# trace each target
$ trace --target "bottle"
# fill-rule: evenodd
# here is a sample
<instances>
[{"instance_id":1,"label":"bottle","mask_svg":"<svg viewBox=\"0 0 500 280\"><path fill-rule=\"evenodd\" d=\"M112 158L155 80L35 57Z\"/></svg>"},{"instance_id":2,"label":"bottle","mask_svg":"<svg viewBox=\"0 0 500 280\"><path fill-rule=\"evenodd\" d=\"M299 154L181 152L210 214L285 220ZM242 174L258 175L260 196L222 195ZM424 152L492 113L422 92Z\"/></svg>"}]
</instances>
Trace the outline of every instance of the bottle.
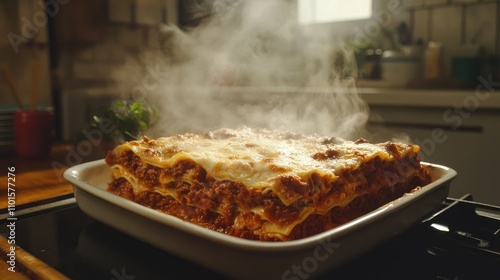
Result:
<instances>
[{"instance_id":1,"label":"bottle","mask_svg":"<svg viewBox=\"0 0 500 280\"><path fill-rule=\"evenodd\" d=\"M435 42L429 42L427 47L425 51L424 60L424 70L423 77L426 79L438 79L442 77L442 44Z\"/></svg>"}]
</instances>

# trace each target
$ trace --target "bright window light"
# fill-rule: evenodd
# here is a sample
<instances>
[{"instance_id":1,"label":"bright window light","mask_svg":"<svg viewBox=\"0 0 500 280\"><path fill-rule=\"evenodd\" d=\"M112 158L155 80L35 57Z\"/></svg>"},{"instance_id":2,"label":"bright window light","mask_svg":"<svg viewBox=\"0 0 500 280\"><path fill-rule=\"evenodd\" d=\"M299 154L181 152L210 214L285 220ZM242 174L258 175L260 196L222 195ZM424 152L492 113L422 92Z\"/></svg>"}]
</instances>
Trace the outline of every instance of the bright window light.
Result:
<instances>
[{"instance_id":1,"label":"bright window light","mask_svg":"<svg viewBox=\"0 0 500 280\"><path fill-rule=\"evenodd\" d=\"M298 16L299 23L304 24L318 23L333 22L353 20L370 18L372 14L372 0L351 0L347 1L343 0L298 0Z\"/></svg>"}]
</instances>

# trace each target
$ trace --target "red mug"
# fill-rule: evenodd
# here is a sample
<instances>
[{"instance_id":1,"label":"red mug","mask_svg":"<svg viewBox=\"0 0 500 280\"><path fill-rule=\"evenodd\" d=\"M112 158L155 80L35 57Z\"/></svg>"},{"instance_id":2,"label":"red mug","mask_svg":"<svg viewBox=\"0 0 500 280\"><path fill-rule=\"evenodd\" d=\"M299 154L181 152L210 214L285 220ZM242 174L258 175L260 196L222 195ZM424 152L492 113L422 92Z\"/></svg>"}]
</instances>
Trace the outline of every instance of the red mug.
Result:
<instances>
[{"instance_id":1,"label":"red mug","mask_svg":"<svg viewBox=\"0 0 500 280\"><path fill-rule=\"evenodd\" d=\"M53 112L50 109L45 111L17 111L15 114L14 126L15 134L15 144L17 155L22 158L35 159L43 159L47 158L51 150L53 140L54 118Z\"/></svg>"}]
</instances>

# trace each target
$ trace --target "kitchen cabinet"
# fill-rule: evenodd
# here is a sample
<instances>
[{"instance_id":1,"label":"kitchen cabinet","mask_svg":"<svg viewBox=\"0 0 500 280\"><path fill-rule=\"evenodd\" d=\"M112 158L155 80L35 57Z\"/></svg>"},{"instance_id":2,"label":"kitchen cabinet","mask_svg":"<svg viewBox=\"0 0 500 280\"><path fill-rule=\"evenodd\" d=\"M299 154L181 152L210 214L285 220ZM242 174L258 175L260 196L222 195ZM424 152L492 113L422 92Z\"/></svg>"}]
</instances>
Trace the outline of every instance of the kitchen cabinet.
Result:
<instances>
[{"instance_id":1,"label":"kitchen cabinet","mask_svg":"<svg viewBox=\"0 0 500 280\"><path fill-rule=\"evenodd\" d=\"M483 203L496 204L500 203L500 186L496 177L500 172L500 165L498 161L500 154L500 146L497 142L500 138L500 107L495 108L500 96L491 95L491 100L485 100L484 106L472 107L464 107L465 101L472 93L460 92L453 98L446 100L439 96L418 102L418 98L410 94L401 93L399 98L393 96L384 106L384 94L380 94L376 102L368 102L370 106L370 116L367 128L374 141L395 138L399 140L405 139L421 146L421 156L423 161L447 166L456 170L458 174L451 187L450 196L456 198L468 193L472 194L475 200ZM403 104L398 106L398 99ZM411 100L416 101L411 106ZM366 98L370 100L374 96Z\"/></svg>"}]
</instances>

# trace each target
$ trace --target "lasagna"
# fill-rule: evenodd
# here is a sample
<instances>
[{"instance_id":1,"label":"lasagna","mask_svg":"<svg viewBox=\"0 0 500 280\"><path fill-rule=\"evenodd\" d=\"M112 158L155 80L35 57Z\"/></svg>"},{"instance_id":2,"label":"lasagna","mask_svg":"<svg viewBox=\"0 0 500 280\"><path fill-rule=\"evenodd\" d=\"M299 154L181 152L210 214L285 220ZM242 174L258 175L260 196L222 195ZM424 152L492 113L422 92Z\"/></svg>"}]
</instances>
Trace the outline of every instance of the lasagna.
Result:
<instances>
[{"instance_id":1,"label":"lasagna","mask_svg":"<svg viewBox=\"0 0 500 280\"><path fill-rule=\"evenodd\" d=\"M242 238L264 241L283 241L303 238L328 230L369 212L431 181L429 172L421 166L418 156L419 147L415 145L389 142L372 144L363 139L349 141L334 137L307 136L291 133L259 129L242 128L238 129L223 129L203 134L187 134L151 139L145 137L141 140L127 142L116 147L106 155L106 161L111 170L112 176L108 191L143 205L209 229Z\"/></svg>"}]
</instances>

